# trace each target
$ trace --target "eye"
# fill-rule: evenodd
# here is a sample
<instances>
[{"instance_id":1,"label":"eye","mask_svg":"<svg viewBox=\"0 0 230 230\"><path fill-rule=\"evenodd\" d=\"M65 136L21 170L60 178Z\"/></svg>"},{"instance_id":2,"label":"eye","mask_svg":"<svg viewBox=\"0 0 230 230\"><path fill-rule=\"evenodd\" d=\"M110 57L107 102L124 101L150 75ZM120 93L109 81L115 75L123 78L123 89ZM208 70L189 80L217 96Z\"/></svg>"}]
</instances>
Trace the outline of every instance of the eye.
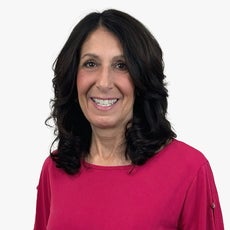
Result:
<instances>
[{"instance_id":1,"label":"eye","mask_svg":"<svg viewBox=\"0 0 230 230\"><path fill-rule=\"evenodd\" d=\"M122 71L127 71L128 69L126 63L122 61L119 61L117 62L112 66L116 69Z\"/></svg>"},{"instance_id":2,"label":"eye","mask_svg":"<svg viewBox=\"0 0 230 230\"><path fill-rule=\"evenodd\" d=\"M83 65L84 67L89 68L95 68L97 66L96 62L92 60L89 60L83 63Z\"/></svg>"}]
</instances>

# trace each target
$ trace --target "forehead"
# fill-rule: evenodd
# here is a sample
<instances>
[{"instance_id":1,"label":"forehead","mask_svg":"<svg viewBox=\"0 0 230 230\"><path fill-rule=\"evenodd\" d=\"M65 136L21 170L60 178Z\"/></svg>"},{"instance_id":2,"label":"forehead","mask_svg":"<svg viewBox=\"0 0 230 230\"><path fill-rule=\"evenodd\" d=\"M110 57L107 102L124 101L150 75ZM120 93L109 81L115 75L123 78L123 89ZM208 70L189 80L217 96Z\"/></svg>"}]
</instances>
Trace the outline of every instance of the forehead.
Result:
<instances>
[{"instance_id":1,"label":"forehead","mask_svg":"<svg viewBox=\"0 0 230 230\"><path fill-rule=\"evenodd\" d=\"M82 45L81 53L83 56L85 52L97 52L104 53L108 52L113 53L113 52L117 54L115 55L119 55L123 54L123 49L120 40L114 34L103 27L99 27L94 31L90 33Z\"/></svg>"}]
</instances>

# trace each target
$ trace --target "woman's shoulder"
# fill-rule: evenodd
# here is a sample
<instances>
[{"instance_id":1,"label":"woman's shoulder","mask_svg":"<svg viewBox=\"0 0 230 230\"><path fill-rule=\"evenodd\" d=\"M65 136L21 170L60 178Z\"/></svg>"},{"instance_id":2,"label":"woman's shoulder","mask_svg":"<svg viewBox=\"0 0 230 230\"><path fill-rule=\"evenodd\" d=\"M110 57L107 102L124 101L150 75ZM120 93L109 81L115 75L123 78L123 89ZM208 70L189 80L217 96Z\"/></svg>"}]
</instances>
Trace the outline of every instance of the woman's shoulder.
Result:
<instances>
[{"instance_id":1,"label":"woman's shoulder","mask_svg":"<svg viewBox=\"0 0 230 230\"><path fill-rule=\"evenodd\" d=\"M168 163L176 165L181 168L183 167L188 168L198 168L202 166L203 165L208 163L208 161L205 155L198 149L191 145L187 143L177 139L174 139L162 149L156 157L160 159L161 159L161 161L165 163L168 162Z\"/></svg>"},{"instance_id":2,"label":"woman's shoulder","mask_svg":"<svg viewBox=\"0 0 230 230\"><path fill-rule=\"evenodd\" d=\"M44 162L43 160L42 171L45 171L53 167L54 165L55 167L55 163L52 159L51 155L56 154L57 154L57 151L56 150L52 152L52 153L45 157Z\"/></svg>"},{"instance_id":3,"label":"woman's shoulder","mask_svg":"<svg viewBox=\"0 0 230 230\"><path fill-rule=\"evenodd\" d=\"M204 154L197 148L185 142L178 139L173 139L170 143L163 148L163 151L168 151L172 153L180 155L180 156L183 155L186 157L192 157L197 158L201 160L207 160Z\"/></svg>"}]
</instances>

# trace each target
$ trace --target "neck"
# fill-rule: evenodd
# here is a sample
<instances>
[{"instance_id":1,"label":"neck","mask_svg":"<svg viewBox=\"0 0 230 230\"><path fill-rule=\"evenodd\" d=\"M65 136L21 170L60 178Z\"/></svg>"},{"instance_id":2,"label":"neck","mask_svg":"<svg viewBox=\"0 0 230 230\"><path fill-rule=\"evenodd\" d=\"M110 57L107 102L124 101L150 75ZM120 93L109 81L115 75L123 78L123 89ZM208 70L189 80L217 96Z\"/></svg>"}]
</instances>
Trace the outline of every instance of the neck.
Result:
<instances>
[{"instance_id":1,"label":"neck","mask_svg":"<svg viewBox=\"0 0 230 230\"><path fill-rule=\"evenodd\" d=\"M125 138L124 137L124 132L115 132L111 130L110 131L106 130L97 130L93 129L92 134L92 138L90 150L90 154L86 160L90 163L96 164L99 165L125 165L130 164L130 161L125 158L125 150L126 146L124 142Z\"/></svg>"}]
</instances>

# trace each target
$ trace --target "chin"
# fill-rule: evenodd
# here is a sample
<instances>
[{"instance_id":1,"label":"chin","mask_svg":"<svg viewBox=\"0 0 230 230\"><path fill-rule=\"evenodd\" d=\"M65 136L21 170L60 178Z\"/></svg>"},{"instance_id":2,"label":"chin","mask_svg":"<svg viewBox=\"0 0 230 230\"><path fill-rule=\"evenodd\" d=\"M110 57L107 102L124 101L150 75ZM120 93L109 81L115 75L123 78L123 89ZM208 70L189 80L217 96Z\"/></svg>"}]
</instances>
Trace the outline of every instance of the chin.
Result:
<instances>
[{"instance_id":1,"label":"chin","mask_svg":"<svg viewBox=\"0 0 230 230\"><path fill-rule=\"evenodd\" d=\"M91 125L98 128L105 128L103 129L112 128L116 128L116 127L120 125L117 123L117 122L109 120L101 120L99 121L91 122Z\"/></svg>"},{"instance_id":2,"label":"chin","mask_svg":"<svg viewBox=\"0 0 230 230\"><path fill-rule=\"evenodd\" d=\"M116 125L115 124L107 123L96 123L98 124L93 124L93 126L98 128L105 129L109 129L116 128Z\"/></svg>"}]
</instances>

